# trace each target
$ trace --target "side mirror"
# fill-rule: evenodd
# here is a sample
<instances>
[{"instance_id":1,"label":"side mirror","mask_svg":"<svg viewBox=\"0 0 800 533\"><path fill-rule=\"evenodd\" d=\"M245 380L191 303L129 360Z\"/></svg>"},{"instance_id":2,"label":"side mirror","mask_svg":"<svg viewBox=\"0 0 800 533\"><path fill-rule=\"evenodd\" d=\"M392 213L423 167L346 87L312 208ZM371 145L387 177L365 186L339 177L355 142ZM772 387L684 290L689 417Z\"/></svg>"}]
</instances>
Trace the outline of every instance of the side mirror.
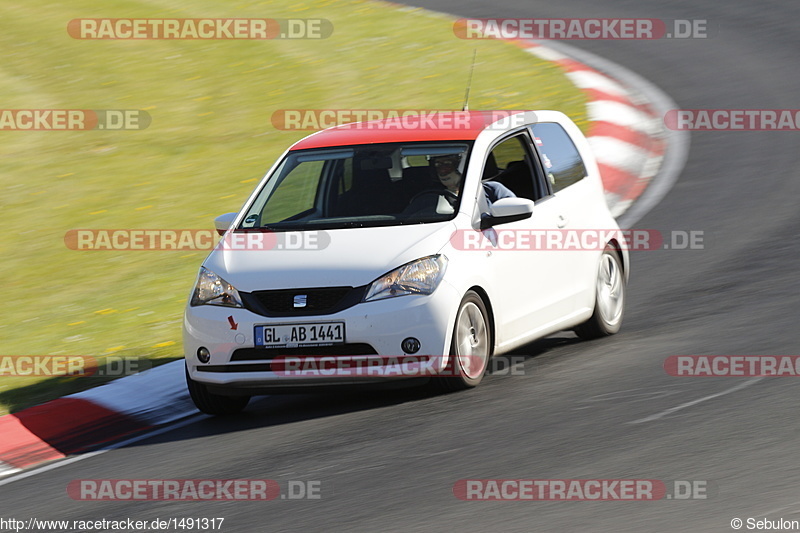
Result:
<instances>
[{"instance_id":1,"label":"side mirror","mask_svg":"<svg viewBox=\"0 0 800 533\"><path fill-rule=\"evenodd\" d=\"M215 218L214 222L217 233L221 236L228 230L235 219L238 213L233 212L221 215Z\"/></svg>"},{"instance_id":2,"label":"side mirror","mask_svg":"<svg viewBox=\"0 0 800 533\"><path fill-rule=\"evenodd\" d=\"M508 223L529 218L533 215L534 202L525 198L502 198L490 205L491 214L484 214L481 218L480 230L487 229L496 225Z\"/></svg>"}]
</instances>

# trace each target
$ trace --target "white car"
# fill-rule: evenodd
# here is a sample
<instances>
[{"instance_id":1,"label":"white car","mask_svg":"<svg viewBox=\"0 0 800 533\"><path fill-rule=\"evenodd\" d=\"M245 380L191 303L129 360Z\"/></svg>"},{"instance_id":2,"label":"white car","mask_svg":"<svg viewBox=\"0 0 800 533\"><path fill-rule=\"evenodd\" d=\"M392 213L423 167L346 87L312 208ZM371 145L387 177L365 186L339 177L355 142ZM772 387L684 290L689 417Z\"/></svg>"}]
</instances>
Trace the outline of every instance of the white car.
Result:
<instances>
[{"instance_id":1,"label":"white car","mask_svg":"<svg viewBox=\"0 0 800 533\"><path fill-rule=\"evenodd\" d=\"M584 135L566 115L552 110L514 113L464 112L454 121L412 121L395 119L339 126L309 135L289 148L266 175L238 214L230 213L215 220L223 239L204 261L184 314L184 346L188 387L196 406L205 413L226 414L241 411L253 395L339 385L386 383L397 378L424 377L450 391L477 386L493 357L560 330L573 330L583 339L615 334L622 324L629 260L626 243L606 204L597 165Z\"/></svg>"}]
</instances>

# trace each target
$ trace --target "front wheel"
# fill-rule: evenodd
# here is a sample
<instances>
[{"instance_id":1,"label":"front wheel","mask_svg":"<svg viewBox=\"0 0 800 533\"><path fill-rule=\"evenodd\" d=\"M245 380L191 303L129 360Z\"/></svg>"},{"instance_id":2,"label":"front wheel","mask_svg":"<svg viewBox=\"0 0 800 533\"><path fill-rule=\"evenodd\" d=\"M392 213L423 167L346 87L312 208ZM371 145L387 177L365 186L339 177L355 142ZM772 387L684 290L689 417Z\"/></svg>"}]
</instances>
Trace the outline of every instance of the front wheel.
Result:
<instances>
[{"instance_id":1,"label":"front wheel","mask_svg":"<svg viewBox=\"0 0 800 533\"><path fill-rule=\"evenodd\" d=\"M246 406L250 400L250 396L226 396L210 393L205 385L190 378L187 366L186 371L186 380L191 399L199 410L204 413L214 415L229 415L241 412Z\"/></svg>"},{"instance_id":2,"label":"front wheel","mask_svg":"<svg viewBox=\"0 0 800 533\"><path fill-rule=\"evenodd\" d=\"M587 340L599 338L617 333L621 326L624 313L626 288L624 274L619 256L615 248L609 245L605 249L601 258L596 283L596 294L594 311L589 320L574 329L575 333L583 339Z\"/></svg>"},{"instance_id":3,"label":"front wheel","mask_svg":"<svg viewBox=\"0 0 800 533\"><path fill-rule=\"evenodd\" d=\"M461 302L457 313L452 337L449 362L444 371L444 377L435 378L443 390L448 392L466 389L477 386L482 380L487 368L492 349L492 341L488 315L484 302L476 292L468 291Z\"/></svg>"}]
</instances>

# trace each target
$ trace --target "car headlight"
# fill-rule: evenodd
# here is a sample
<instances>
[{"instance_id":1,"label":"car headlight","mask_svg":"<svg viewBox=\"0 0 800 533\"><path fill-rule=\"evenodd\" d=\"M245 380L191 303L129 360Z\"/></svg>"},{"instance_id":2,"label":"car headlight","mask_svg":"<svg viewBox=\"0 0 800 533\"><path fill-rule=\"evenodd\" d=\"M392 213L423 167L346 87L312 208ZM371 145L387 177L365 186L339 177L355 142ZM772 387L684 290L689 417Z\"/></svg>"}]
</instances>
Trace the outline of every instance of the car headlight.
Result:
<instances>
[{"instance_id":1,"label":"car headlight","mask_svg":"<svg viewBox=\"0 0 800 533\"><path fill-rule=\"evenodd\" d=\"M413 294L430 294L434 292L443 277L447 263L447 258L443 255L436 255L419 259L406 264L378 278L371 285L363 301L371 301Z\"/></svg>"},{"instance_id":2,"label":"car headlight","mask_svg":"<svg viewBox=\"0 0 800 533\"><path fill-rule=\"evenodd\" d=\"M191 306L210 305L214 305L239 308L243 307L239 293L234 287L213 272L203 267L201 267L190 303Z\"/></svg>"}]
</instances>

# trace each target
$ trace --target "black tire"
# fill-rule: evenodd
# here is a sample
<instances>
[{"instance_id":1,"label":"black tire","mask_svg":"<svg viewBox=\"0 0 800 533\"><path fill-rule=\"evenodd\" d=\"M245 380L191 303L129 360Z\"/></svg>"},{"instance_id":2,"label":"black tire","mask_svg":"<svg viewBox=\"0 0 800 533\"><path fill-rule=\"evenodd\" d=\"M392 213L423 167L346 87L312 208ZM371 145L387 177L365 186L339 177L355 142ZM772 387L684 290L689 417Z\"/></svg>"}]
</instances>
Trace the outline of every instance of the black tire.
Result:
<instances>
[{"instance_id":1,"label":"black tire","mask_svg":"<svg viewBox=\"0 0 800 533\"><path fill-rule=\"evenodd\" d=\"M188 368L186 368L186 380L191 399L195 405L201 412L212 415L231 415L241 412L246 406L250 400L250 396L226 396L210 393L204 384L191 379L188 372Z\"/></svg>"},{"instance_id":2,"label":"black tire","mask_svg":"<svg viewBox=\"0 0 800 533\"><path fill-rule=\"evenodd\" d=\"M601 258L597 273L595 304L593 313L589 320L575 328L574 332L581 338L585 340L595 339L615 334L620 330L624 314L626 290L626 281L619 254L613 246L607 245Z\"/></svg>"},{"instance_id":3,"label":"black tire","mask_svg":"<svg viewBox=\"0 0 800 533\"><path fill-rule=\"evenodd\" d=\"M439 389L448 392L452 392L475 387L481 382L486 371L492 353L493 343L489 318L484 302L476 292L468 291L460 303L453 330L449 362L444 371L444 377L434 377Z\"/></svg>"}]
</instances>

